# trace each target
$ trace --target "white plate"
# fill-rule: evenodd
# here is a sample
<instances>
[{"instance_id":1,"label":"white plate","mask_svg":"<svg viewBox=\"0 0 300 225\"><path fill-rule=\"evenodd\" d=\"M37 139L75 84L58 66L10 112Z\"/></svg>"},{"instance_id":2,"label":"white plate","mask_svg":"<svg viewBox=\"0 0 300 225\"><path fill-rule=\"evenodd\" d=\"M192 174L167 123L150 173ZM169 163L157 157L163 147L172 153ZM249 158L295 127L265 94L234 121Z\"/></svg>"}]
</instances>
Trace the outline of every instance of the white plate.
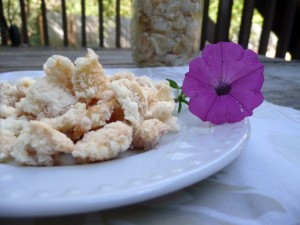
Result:
<instances>
[{"instance_id":1,"label":"white plate","mask_svg":"<svg viewBox=\"0 0 300 225\"><path fill-rule=\"evenodd\" d=\"M105 162L86 165L80 165L53 167L21 167L5 164L0 164L0 216L15 217L45 216L81 213L118 207L146 200L175 191L202 180L222 169L238 156L250 134L249 121L246 119L237 123L214 126L202 122L184 109L179 116L181 128L180 132L167 135L162 138L158 146L153 150L140 153L127 153L116 159ZM8 73L0 75L0 81L9 77L10 81L22 76L41 74L41 71L27 73L23 72L15 73Z\"/></svg>"}]
</instances>

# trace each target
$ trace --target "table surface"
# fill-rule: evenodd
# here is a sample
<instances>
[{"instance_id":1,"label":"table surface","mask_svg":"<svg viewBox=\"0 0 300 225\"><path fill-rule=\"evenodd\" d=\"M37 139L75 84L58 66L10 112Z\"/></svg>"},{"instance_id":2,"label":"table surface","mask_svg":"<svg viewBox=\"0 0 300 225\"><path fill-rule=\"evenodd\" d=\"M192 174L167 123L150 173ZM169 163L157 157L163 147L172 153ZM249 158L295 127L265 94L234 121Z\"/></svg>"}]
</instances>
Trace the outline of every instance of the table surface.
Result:
<instances>
[{"instance_id":1,"label":"table surface","mask_svg":"<svg viewBox=\"0 0 300 225\"><path fill-rule=\"evenodd\" d=\"M254 116L250 118L251 126L251 137L246 148L234 162L213 176L184 189L159 198L133 205L116 209L77 215L41 218L11 219L0 219L0 224L87 224L111 224L115 225L132 224L201 224L224 225L229 224L262 225L287 224L300 225L300 207L299 203L300 195L300 138L299 134L300 126L300 61L287 62L282 60L260 57L260 61L265 65L265 80L262 90L266 101L255 111ZM0 72L31 70L42 70L43 63L51 56L55 54L67 56L72 60L85 55L86 50L82 49L78 50L62 49L0 48ZM130 49L100 49L96 51L104 68L135 68L131 56ZM187 67L170 70L180 75Z\"/></svg>"}]
</instances>

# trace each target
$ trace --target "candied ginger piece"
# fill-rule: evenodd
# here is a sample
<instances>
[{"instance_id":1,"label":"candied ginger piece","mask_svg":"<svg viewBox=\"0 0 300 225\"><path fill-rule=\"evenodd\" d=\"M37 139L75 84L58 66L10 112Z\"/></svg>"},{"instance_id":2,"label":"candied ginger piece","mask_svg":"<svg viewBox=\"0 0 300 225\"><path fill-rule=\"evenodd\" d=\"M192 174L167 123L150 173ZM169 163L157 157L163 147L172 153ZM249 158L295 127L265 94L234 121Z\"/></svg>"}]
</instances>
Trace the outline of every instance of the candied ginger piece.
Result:
<instances>
[{"instance_id":1,"label":"candied ginger piece","mask_svg":"<svg viewBox=\"0 0 300 225\"><path fill-rule=\"evenodd\" d=\"M104 126L111 117L115 105L115 101L111 101L106 103L100 103L102 104L92 106L87 109L84 115L80 118L78 120L74 128L74 132L72 138L76 140L80 138L86 133L93 129L97 129L101 127L102 126Z\"/></svg>"},{"instance_id":2,"label":"candied ginger piece","mask_svg":"<svg viewBox=\"0 0 300 225\"><path fill-rule=\"evenodd\" d=\"M2 118L15 117L16 115L16 109L14 107L5 105L4 104L0 104L0 118Z\"/></svg>"},{"instance_id":3,"label":"candied ginger piece","mask_svg":"<svg viewBox=\"0 0 300 225\"><path fill-rule=\"evenodd\" d=\"M61 115L57 117L51 118L43 118L41 121L47 124L54 129L64 133L74 129L74 127L83 116L84 118L84 116L86 112L86 105L87 104L78 102L74 105L72 105L68 111Z\"/></svg>"},{"instance_id":4,"label":"candied ginger piece","mask_svg":"<svg viewBox=\"0 0 300 225\"><path fill-rule=\"evenodd\" d=\"M155 57L155 52L154 45L153 47L149 34L146 32L144 32L139 35L139 38L132 37L136 39L133 41L135 44L133 47L134 54L133 55L133 60L140 65L148 65L149 60L151 60L152 63L153 61L153 59L151 58ZM152 64L155 65L155 63Z\"/></svg>"},{"instance_id":5,"label":"candied ginger piece","mask_svg":"<svg viewBox=\"0 0 300 225\"><path fill-rule=\"evenodd\" d=\"M152 108L152 104L153 105L159 101L159 99L157 95L157 89L156 91L153 89L148 87L144 87L142 88L147 100L149 109L151 106Z\"/></svg>"},{"instance_id":6,"label":"candied ginger piece","mask_svg":"<svg viewBox=\"0 0 300 225\"><path fill-rule=\"evenodd\" d=\"M3 130L0 134L0 162L2 162L10 159L10 152L11 152L13 148L13 144L14 144L17 138L16 137L11 131Z\"/></svg>"},{"instance_id":7,"label":"candied ginger piece","mask_svg":"<svg viewBox=\"0 0 300 225\"><path fill-rule=\"evenodd\" d=\"M25 97L27 92L30 87L34 84L35 80L29 77L23 77L19 79L16 82L16 87L19 93L18 93L20 98L21 98Z\"/></svg>"},{"instance_id":8,"label":"candied ginger piece","mask_svg":"<svg viewBox=\"0 0 300 225\"><path fill-rule=\"evenodd\" d=\"M132 132L133 134L132 128L124 123L118 121L118 122L111 123L106 125L102 128L95 131L92 131L84 135L83 139L77 142L74 149L72 153L73 157L75 157L78 162L84 163L100 161L107 160L116 157L119 153L124 151L128 149L132 141Z\"/></svg>"},{"instance_id":9,"label":"candied ginger piece","mask_svg":"<svg viewBox=\"0 0 300 225\"><path fill-rule=\"evenodd\" d=\"M153 82L149 77L145 76L139 76L141 77L137 77L136 80L140 85L140 86L149 88L156 92L157 92L157 90Z\"/></svg>"},{"instance_id":10,"label":"candied ginger piece","mask_svg":"<svg viewBox=\"0 0 300 225\"><path fill-rule=\"evenodd\" d=\"M75 66L74 65L68 57L58 55L54 55L49 58L48 58L43 67L43 69L47 76L59 84L61 84L68 88L68 89L72 89L72 85L71 78L74 71Z\"/></svg>"},{"instance_id":11,"label":"candied ginger piece","mask_svg":"<svg viewBox=\"0 0 300 225\"><path fill-rule=\"evenodd\" d=\"M153 45L155 49L156 54L159 56L165 55L166 53L171 51L173 46L174 46L175 42L171 39L164 35L157 33L153 33L150 38Z\"/></svg>"},{"instance_id":12,"label":"candied ginger piece","mask_svg":"<svg viewBox=\"0 0 300 225\"><path fill-rule=\"evenodd\" d=\"M116 100L112 114L109 121L107 122L112 122L121 121L125 122L125 119L124 110L123 110L121 105Z\"/></svg>"},{"instance_id":13,"label":"candied ginger piece","mask_svg":"<svg viewBox=\"0 0 300 225\"><path fill-rule=\"evenodd\" d=\"M14 118L10 117L11 118L1 119L0 120L0 134L6 130L11 132L16 136L18 136L23 128L28 124L28 121L25 119Z\"/></svg>"},{"instance_id":14,"label":"candied ginger piece","mask_svg":"<svg viewBox=\"0 0 300 225\"><path fill-rule=\"evenodd\" d=\"M113 91L111 90L107 90L103 92L102 91L101 98L100 100L97 100L97 104L102 104L100 103L108 102L114 99L115 95Z\"/></svg>"},{"instance_id":15,"label":"candied ginger piece","mask_svg":"<svg viewBox=\"0 0 300 225\"><path fill-rule=\"evenodd\" d=\"M162 82L161 82L155 85L157 89L158 90L157 95L160 101L174 102L174 100L172 94L172 90L169 84L165 81L164 81Z\"/></svg>"},{"instance_id":16,"label":"candied ginger piece","mask_svg":"<svg viewBox=\"0 0 300 225\"><path fill-rule=\"evenodd\" d=\"M136 80L136 78L134 74L132 72L128 71L119 71L113 74L109 77L110 81L118 80L124 78L128 79L129 80Z\"/></svg>"},{"instance_id":17,"label":"candied ginger piece","mask_svg":"<svg viewBox=\"0 0 300 225\"><path fill-rule=\"evenodd\" d=\"M101 126L105 125L106 123L110 118L113 111L115 105L115 101L113 100L111 101L106 103L102 103L98 105L95 105L87 109L86 115L92 122L92 129L98 128Z\"/></svg>"},{"instance_id":18,"label":"candied ginger piece","mask_svg":"<svg viewBox=\"0 0 300 225\"><path fill-rule=\"evenodd\" d=\"M159 101L156 103L151 107L150 107L145 116L145 119L154 119L154 118L164 122L170 119L175 108L175 103L171 102L161 101Z\"/></svg>"},{"instance_id":19,"label":"candied ginger piece","mask_svg":"<svg viewBox=\"0 0 300 225\"><path fill-rule=\"evenodd\" d=\"M25 165L38 166L50 166L55 165L57 159L60 152L71 153L74 148L74 143L64 134L52 128L46 124L42 122L38 121L30 121L28 125L22 131L18 137L15 143L11 152L11 156L14 158L17 163Z\"/></svg>"},{"instance_id":20,"label":"candied ginger piece","mask_svg":"<svg viewBox=\"0 0 300 225\"><path fill-rule=\"evenodd\" d=\"M132 81L124 78L122 79L111 82L110 87L115 93L116 97L116 99L120 104L123 107L125 119L135 126L139 125L143 120L144 115L148 107L148 104L147 99L144 92L143 91L141 86L135 81Z\"/></svg>"},{"instance_id":21,"label":"candied ginger piece","mask_svg":"<svg viewBox=\"0 0 300 225\"><path fill-rule=\"evenodd\" d=\"M97 129L100 127L105 125L110 118L113 111L115 105L113 100L109 102L98 104L99 105L94 105L86 109L86 104L79 102L72 106L67 112L60 116L53 118L44 118L40 121L47 123L52 128L64 133L67 133L69 137L73 140L78 140L86 133L93 129Z\"/></svg>"},{"instance_id":22,"label":"candied ginger piece","mask_svg":"<svg viewBox=\"0 0 300 225\"><path fill-rule=\"evenodd\" d=\"M16 86L11 84L7 82L3 82L5 83L0 83L0 104L1 104L14 107L16 102L20 101L19 100L18 90L17 90Z\"/></svg>"},{"instance_id":23,"label":"candied ginger piece","mask_svg":"<svg viewBox=\"0 0 300 225\"><path fill-rule=\"evenodd\" d=\"M147 150L152 149L159 141L159 140L163 134L167 133L171 128L166 124L157 119L147 119L149 120L144 120L144 122L134 131L133 140L133 146L136 148L141 148Z\"/></svg>"},{"instance_id":24,"label":"candied ginger piece","mask_svg":"<svg viewBox=\"0 0 300 225\"><path fill-rule=\"evenodd\" d=\"M28 121L26 120L11 118L12 117L5 119L0 119L0 162L3 161L10 159L10 153L17 138L24 126L27 125Z\"/></svg>"},{"instance_id":25,"label":"candied ginger piece","mask_svg":"<svg viewBox=\"0 0 300 225\"><path fill-rule=\"evenodd\" d=\"M171 31L171 26L169 25L171 25L167 19L160 15L154 15L153 17L152 15L151 21L151 25L153 29L154 30L158 32L167 33L171 32L172 30Z\"/></svg>"},{"instance_id":26,"label":"candied ginger piece","mask_svg":"<svg viewBox=\"0 0 300 225\"><path fill-rule=\"evenodd\" d=\"M39 118L48 117L55 117L60 115L67 111L71 105L75 104L77 101L76 97L72 95L68 89L61 87L63 86L58 86L56 82L54 82L46 76L37 79L35 83L31 86L27 92L26 97L22 99L17 107L19 111L23 111L27 113L33 114Z\"/></svg>"},{"instance_id":27,"label":"candied ginger piece","mask_svg":"<svg viewBox=\"0 0 300 225\"><path fill-rule=\"evenodd\" d=\"M92 99L101 99L101 93L108 89L109 85L109 78L105 74L103 69L101 65L98 61L98 57L92 49L88 49L88 52L85 57L81 57L76 59L75 64L75 71L73 74L72 79L73 88L78 99L81 99L88 102Z\"/></svg>"}]
</instances>

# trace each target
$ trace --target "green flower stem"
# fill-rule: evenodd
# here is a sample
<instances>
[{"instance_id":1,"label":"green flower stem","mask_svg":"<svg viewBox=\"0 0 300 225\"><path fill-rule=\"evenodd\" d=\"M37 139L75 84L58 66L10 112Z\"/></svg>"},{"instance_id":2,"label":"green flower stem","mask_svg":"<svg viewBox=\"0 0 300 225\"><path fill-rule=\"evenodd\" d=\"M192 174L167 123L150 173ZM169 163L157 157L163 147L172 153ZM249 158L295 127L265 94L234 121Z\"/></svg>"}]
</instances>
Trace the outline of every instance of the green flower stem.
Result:
<instances>
[{"instance_id":1,"label":"green flower stem","mask_svg":"<svg viewBox=\"0 0 300 225\"><path fill-rule=\"evenodd\" d=\"M182 86L179 86L175 81L168 79L167 80L169 81L169 85L176 90L177 93L179 93L175 99L174 98L175 103L178 103L178 113L180 113L182 108L182 103L186 104L187 105L189 104L188 100L185 98L187 97L182 90Z\"/></svg>"}]
</instances>

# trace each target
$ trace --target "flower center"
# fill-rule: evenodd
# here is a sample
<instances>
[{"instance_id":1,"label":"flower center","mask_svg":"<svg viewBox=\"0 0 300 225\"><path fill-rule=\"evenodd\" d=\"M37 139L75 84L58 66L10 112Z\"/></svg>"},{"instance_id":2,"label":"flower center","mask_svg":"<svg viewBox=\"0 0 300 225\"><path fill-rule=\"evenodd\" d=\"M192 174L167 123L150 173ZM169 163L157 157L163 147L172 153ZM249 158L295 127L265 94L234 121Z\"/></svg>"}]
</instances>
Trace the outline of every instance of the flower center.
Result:
<instances>
[{"instance_id":1,"label":"flower center","mask_svg":"<svg viewBox=\"0 0 300 225\"><path fill-rule=\"evenodd\" d=\"M216 93L218 96L222 96L228 94L230 92L231 88L231 87L230 85L225 83L221 83L218 87L215 88Z\"/></svg>"}]
</instances>

